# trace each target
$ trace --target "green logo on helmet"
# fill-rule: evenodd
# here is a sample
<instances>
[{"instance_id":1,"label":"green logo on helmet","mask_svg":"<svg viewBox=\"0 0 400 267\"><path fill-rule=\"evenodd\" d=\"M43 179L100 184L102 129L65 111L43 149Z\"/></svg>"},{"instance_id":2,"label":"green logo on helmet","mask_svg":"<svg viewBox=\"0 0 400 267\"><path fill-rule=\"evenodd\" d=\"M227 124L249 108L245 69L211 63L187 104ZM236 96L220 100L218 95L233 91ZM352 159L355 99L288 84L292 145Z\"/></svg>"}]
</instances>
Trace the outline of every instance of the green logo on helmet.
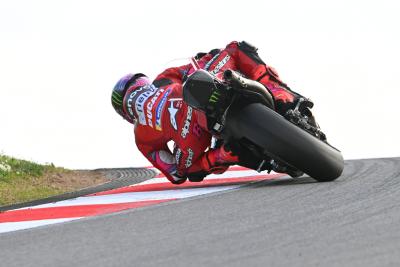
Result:
<instances>
[{"instance_id":1,"label":"green logo on helmet","mask_svg":"<svg viewBox=\"0 0 400 267\"><path fill-rule=\"evenodd\" d=\"M113 92L112 95L112 100L113 104L118 105L122 105L123 100L121 95L116 92Z\"/></svg>"}]
</instances>

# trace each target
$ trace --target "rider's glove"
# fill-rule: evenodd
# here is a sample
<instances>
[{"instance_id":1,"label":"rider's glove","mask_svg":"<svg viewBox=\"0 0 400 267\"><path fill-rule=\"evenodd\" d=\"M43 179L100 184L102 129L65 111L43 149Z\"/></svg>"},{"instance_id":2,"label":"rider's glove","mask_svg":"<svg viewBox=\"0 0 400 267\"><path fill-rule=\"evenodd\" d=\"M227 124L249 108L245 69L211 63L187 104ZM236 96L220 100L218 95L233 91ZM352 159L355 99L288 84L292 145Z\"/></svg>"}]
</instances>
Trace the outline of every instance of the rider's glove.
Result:
<instances>
[{"instance_id":1,"label":"rider's glove","mask_svg":"<svg viewBox=\"0 0 400 267\"><path fill-rule=\"evenodd\" d=\"M203 170L204 170L210 173L220 174L225 172L229 167L231 165L237 164L239 161L239 157L232 152L226 145L223 145L218 148L210 150L206 152L202 159L202 164Z\"/></svg>"}]
</instances>

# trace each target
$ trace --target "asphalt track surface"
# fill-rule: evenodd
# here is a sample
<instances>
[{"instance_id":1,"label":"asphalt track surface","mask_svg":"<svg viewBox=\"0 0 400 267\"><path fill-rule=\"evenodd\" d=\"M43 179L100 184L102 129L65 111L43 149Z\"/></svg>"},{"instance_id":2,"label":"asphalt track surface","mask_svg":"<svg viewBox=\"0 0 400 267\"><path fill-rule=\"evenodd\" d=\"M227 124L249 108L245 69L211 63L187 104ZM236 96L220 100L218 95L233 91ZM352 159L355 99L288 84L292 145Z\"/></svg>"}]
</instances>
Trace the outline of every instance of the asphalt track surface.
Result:
<instances>
[{"instance_id":1,"label":"asphalt track surface","mask_svg":"<svg viewBox=\"0 0 400 267\"><path fill-rule=\"evenodd\" d=\"M296 179L286 178L261 182L227 192L195 197L88 219L7 233L0 234L0 266L206 266L396 266L400 266L400 158L346 161L345 172L337 181L328 183L317 183L307 177Z\"/></svg>"}]
</instances>

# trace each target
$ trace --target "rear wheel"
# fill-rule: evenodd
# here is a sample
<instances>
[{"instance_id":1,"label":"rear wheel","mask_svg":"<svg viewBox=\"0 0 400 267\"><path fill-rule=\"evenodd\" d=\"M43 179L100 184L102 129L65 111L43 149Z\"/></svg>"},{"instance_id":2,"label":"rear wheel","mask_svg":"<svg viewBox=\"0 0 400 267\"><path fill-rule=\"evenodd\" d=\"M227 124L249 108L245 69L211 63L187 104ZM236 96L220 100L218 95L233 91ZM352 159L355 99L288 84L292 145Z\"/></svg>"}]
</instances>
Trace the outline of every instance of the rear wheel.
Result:
<instances>
[{"instance_id":1,"label":"rear wheel","mask_svg":"<svg viewBox=\"0 0 400 267\"><path fill-rule=\"evenodd\" d=\"M340 151L299 128L274 111L258 103L254 103L232 112L228 115L226 124L228 130L236 139L240 139L244 138L263 148L268 155L272 157L288 164L304 172L313 178L318 181L330 181L334 180L340 176L344 167L344 163L342 155Z\"/></svg>"}]
</instances>

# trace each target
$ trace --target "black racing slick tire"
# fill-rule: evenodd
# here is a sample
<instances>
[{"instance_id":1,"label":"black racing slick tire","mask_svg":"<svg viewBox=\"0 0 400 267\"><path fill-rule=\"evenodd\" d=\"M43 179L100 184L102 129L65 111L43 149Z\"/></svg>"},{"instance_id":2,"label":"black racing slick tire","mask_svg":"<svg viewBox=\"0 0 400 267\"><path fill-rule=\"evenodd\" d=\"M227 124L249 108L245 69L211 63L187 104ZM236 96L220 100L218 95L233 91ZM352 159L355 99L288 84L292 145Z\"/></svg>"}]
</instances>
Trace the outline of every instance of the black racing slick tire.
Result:
<instances>
[{"instance_id":1,"label":"black racing slick tire","mask_svg":"<svg viewBox=\"0 0 400 267\"><path fill-rule=\"evenodd\" d=\"M340 176L344 167L344 162L343 157L340 151L296 126L274 111L263 105L258 103L254 103L232 112L227 117L226 126L231 135L236 139L240 139L244 138L261 147L273 158L278 159L302 171L318 181L322 182L334 180Z\"/></svg>"}]
</instances>

